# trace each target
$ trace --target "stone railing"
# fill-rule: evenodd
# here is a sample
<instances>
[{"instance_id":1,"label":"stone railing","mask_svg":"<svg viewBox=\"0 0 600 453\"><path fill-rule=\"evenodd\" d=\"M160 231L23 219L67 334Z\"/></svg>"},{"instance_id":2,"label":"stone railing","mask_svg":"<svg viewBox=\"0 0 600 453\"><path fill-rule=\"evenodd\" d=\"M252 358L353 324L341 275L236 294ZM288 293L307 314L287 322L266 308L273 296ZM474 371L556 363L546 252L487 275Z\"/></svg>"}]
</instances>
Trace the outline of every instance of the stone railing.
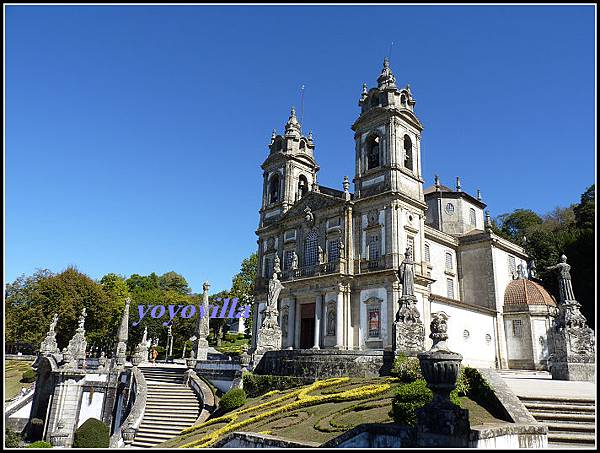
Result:
<instances>
[{"instance_id":1,"label":"stone railing","mask_svg":"<svg viewBox=\"0 0 600 453\"><path fill-rule=\"evenodd\" d=\"M142 421L146 405L147 391L147 384L142 372L135 365L132 369L132 394L135 399L133 405L130 410L128 415L121 425L110 438L110 448L121 448L132 443L136 433Z\"/></svg>"},{"instance_id":2,"label":"stone railing","mask_svg":"<svg viewBox=\"0 0 600 453\"><path fill-rule=\"evenodd\" d=\"M289 269L282 271L281 278L282 281L292 280L336 273L343 271L345 260L337 260L334 261L301 267L296 269Z\"/></svg>"},{"instance_id":3,"label":"stone railing","mask_svg":"<svg viewBox=\"0 0 600 453\"><path fill-rule=\"evenodd\" d=\"M207 383L203 379L199 377L193 369L189 369L185 372L184 379L184 383L191 388L199 399L202 408L199 415L194 424L198 424L206 421L209 417L216 409L218 405L218 398Z\"/></svg>"}]
</instances>

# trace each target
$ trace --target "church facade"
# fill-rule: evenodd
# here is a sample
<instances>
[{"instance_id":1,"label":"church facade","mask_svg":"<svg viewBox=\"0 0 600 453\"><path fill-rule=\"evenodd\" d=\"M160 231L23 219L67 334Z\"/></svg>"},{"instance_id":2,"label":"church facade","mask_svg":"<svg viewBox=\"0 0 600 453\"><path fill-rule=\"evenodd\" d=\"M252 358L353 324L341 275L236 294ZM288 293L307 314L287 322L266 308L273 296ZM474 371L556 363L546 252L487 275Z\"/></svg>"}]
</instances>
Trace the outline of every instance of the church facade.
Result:
<instances>
[{"instance_id":1,"label":"church facade","mask_svg":"<svg viewBox=\"0 0 600 453\"><path fill-rule=\"evenodd\" d=\"M547 333L556 310L556 301L530 278L525 249L494 234L479 191L474 196L462 191L458 177L455 188L444 186L436 176L434 186L423 188L421 145L423 126L415 112L415 102L410 87L399 87L386 59L376 87L368 89L365 84L359 101L360 113L352 128L355 140L355 159L354 192L350 192L350 180L344 176L341 190L325 187L317 183L318 167L312 135L304 136L293 108L282 136L273 131L268 156L263 164L263 192L259 226L257 230L259 263L256 283L253 340L254 348L263 321L269 281L275 271L284 288L279 295L278 310L282 349L330 349L354 351L389 351L394 347L393 324L397 317L402 289L397 273L407 254L414 263L414 293L419 314L425 329L425 349L430 348L429 327L432 313L442 311L448 315L448 348L462 354L466 365L497 368L545 368L548 357Z\"/></svg>"}]
</instances>

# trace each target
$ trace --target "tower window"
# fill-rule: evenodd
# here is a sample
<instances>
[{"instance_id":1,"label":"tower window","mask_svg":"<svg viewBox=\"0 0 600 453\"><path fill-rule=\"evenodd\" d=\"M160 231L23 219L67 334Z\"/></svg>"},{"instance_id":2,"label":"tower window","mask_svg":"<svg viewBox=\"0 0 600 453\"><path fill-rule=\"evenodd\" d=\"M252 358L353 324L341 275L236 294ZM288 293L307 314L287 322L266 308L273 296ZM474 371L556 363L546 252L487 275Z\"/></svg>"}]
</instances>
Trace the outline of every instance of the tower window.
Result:
<instances>
[{"instance_id":1,"label":"tower window","mask_svg":"<svg viewBox=\"0 0 600 453\"><path fill-rule=\"evenodd\" d=\"M298 183L298 197L301 198L307 193L308 189L308 183L307 179L304 175L300 175Z\"/></svg>"},{"instance_id":2,"label":"tower window","mask_svg":"<svg viewBox=\"0 0 600 453\"><path fill-rule=\"evenodd\" d=\"M378 234L374 234L370 236L369 243L369 260L371 261L375 261L379 259L380 253L379 237Z\"/></svg>"},{"instance_id":3,"label":"tower window","mask_svg":"<svg viewBox=\"0 0 600 453\"><path fill-rule=\"evenodd\" d=\"M380 138L377 136L372 136L367 140L366 152L367 150L368 169L376 168L380 166Z\"/></svg>"},{"instance_id":4,"label":"tower window","mask_svg":"<svg viewBox=\"0 0 600 453\"><path fill-rule=\"evenodd\" d=\"M274 203L279 201L280 189L279 175L278 174L274 174L271 179L269 185L269 203Z\"/></svg>"},{"instance_id":5,"label":"tower window","mask_svg":"<svg viewBox=\"0 0 600 453\"><path fill-rule=\"evenodd\" d=\"M469 212L470 218L470 224L474 226L476 225L476 213L474 208L470 208Z\"/></svg>"},{"instance_id":6,"label":"tower window","mask_svg":"<svg viewBox=\"0 0 600 453\"><path fill-rule=\"evenodd\" d=\"M318 237L316 231L311 231L307 236L304 243L304 266L313 266L317 264L318 260Z\"/></svg>"},{"instance_id":7,"label":"tower window","mask_svg":"<svg viewBox=\"0 0 600 453\"><path fill-rule=\"evenodd\" d=\"M305 152L306 150L306 142L303 140L300 141L299 149L300 151Z\"/></svg>"},{"instance_id":8,"label":"tower window","mask_svg":"<svg viewBox=\"0 0 600 453\"><path fill-rule=\"evenodd\" d=\"M405 94L403 93L401 96L400 101L401 99L401 105L405 107L407 106L407 99Z\"/></svg>"},{"instance_id":9,"label":"tower window","mask_svg":"<svg viewBox=\"0 0 600 453\"><path fill-rule=\"evenodd\" d=\"M522 320L514 320L512 321L513 335L515 337L521 337L522 335Z\"/></svg>"},{"instance_id":10,"label":"tower window","mask_svg":"<svg viewBox=\"0 0 600 453\"><path fill-rule=\"evenodd\" d=\"M412 142L409 136L408 135L404 135L404 145L405 157L404 164L405 168L410 169L408 170L413 170L413 159Z\"/></svg>"},{"instance_id":11,"label":"tower window","mask_svg":"<svg viewBox=\"0 0 600 453\"><path fill-rule=\"evenodd\" d=\"M329 241L328 242L328 248L327 252L328 258L328 262L337 262L339 259L339 248L340 240L338 239L334 239Z\"/></svg>"}]
</instances>

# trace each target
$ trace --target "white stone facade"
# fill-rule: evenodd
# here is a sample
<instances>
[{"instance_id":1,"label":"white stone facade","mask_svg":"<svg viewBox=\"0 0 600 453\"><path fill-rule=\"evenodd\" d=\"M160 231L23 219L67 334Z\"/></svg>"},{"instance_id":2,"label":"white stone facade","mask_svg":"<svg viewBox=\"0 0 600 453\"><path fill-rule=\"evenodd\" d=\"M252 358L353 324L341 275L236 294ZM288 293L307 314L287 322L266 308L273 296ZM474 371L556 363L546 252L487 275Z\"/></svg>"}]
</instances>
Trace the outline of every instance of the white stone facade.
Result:
<instances>
[{"instance_id":1,"label":"white stone facade","mask_svg":"<svg viewBox=\"0 0 600 453\"><path fill-rule=\"evenodd\" d=\"M264 307L268 279L272 276L275 256L279 257L282 271L279 277L284 286L279 299L279 321L283 328L282 348L369 350L390 350L392 346L392 328L401 292L397 272L408 247L415 263L415 293L418 309L425 326L427 348L431 343L428 337L431 313L444 310L449 316L449 346L464 355L464 363L484 367L508 367L508 351L503 310L505 288L518 274L519 264L525 270L527 257L522 248L495 235L485 225L484 204L479 193L475 196L462 192L459 180L455 190L439 184L423 189L420 140L423 127L414 112L415 102L409 87L399 88L386 62L376 88L364 89L359 102L362 112L352 127L355 133L355 160L354 193L350 193L347 178L340 190L319 186L312 133L304 137L293 110L282 135L273 134L269 155L261 167L264 171L263 196L258 234L259 265L256 292L254 339L261 322L260 312ZM541 316L540 320L532 321L538 343L550 318ZM519 345L537 358L545 353L530 342ZM272 183L273 174L280 181Z\"/></svg>"}]
</instances>

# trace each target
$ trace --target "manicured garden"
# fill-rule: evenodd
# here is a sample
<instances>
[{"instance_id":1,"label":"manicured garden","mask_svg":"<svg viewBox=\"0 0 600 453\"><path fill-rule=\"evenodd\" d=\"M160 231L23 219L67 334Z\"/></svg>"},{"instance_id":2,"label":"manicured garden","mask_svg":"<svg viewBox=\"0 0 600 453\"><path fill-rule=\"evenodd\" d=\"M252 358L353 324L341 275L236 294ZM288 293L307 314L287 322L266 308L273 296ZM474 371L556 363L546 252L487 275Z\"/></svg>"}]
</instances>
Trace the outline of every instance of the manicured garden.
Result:
<instances>
[{"instance_id":1,"label":"manicured garden","mask_svg":"<svg viewBox=\"0 0 600 453\"><path fill-rule=\"evenodd\" d=\"M29 388L33 385L35 378L31 365L31 362L23 360L8 360L5 364L5 390L6 388L5 396L6 400L10 400L19 394L22 387Z\"/></svg>"},{"instance_id":2,"label":"manicured garden","mask_svg":"<svg viewBox=\"0 0 600 453\"><path fill-rule=\"evenodd\" d=\"M431 400L431 392L417 373L400 373L402 377L358 378L332 378L292 388L264 392L265 388L261 380L283 388L290 385L290 381L276 377L256 377L248 388L250 392L248 396L241 390L232 391L216 416L205 422L183 430L181 435L160 445L162 447L210 447L232 432L241 431L273 435L294 441L323 443L362 423L399 423L414 426L416 409ZM499 422L490 412L469 397L471 380L463 378L459 387L463 390L453 392L452 398L453 402L469 409L472 425ZM258 389L265 394L251 397Z\"/></svg>"}]
</instances>

